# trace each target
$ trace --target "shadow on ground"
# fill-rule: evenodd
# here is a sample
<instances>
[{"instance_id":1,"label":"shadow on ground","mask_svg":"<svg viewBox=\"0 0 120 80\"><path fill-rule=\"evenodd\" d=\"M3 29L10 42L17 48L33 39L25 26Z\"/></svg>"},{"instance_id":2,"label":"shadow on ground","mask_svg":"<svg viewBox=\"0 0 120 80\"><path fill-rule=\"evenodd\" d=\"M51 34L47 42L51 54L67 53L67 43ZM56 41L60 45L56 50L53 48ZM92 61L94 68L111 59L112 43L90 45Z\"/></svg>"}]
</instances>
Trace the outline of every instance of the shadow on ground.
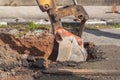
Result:
<instances>
[{"instance_id":1,"label":"shadow on ground","mask_svg":"<svg viewBox=\"0 0 120 80\"><path fill-rule=\"evenodd\" d=\"M90 80L90 79L76 75L45 75L42 77L34 80Z\"/></svg>"},{"instance_id":2,"label":"shadow on ground","mask_svg":"<svg viewBox=\"0 0 120 80\"><path fill-rule=\"evenodd\" d=\"M98 36L103 36L116 39L120 39L120 34L113 33L109 32L102 31L98 29L94 30L85 30L85 32Z\"/></svg>"}]
</instances>

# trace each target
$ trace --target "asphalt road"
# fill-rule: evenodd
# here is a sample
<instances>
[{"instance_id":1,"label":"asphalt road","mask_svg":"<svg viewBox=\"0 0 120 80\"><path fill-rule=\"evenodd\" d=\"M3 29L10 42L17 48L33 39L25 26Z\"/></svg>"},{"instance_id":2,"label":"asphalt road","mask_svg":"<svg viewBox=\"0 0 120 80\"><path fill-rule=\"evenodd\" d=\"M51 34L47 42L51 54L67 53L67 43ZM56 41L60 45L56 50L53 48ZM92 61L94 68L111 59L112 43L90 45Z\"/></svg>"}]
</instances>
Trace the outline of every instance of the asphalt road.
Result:
<instances>
[{"instance_id":1,"label":"asphalt road","mask_svg":"<svg viewBox=\"0 0 120 80\"><path fill-rule=\"evenodd\" d=\"M96 44L97 45L115 45L120 46L120 27L119 29L117 28L114 28L110 29L106 29L92 30L85 30L84 34L83 35L83 39L86 41L90 41Z\"/></svg>"},{"instance_id":2,"label":"asphalt road","mask_svg":"<svg viewBox=\"0 0 120 80\"><path fill-rule=\"evenodd\" d=\"M15 6L17 7L11 6L0 6L0 19L7 19L11 18L14 19L18 18L23 19L39 19L48 18L47 14L40 11L38 6ZM90 17L91 18L106 19L118 19L120 18L120 14L112 13L106 13L111 11L111 6L84 6L85 9ZM117 6L118 11L120 11L120 6ZM69 18L73 18L71 15L70 17L66 17Z\"/></svg>"}]
</instances>

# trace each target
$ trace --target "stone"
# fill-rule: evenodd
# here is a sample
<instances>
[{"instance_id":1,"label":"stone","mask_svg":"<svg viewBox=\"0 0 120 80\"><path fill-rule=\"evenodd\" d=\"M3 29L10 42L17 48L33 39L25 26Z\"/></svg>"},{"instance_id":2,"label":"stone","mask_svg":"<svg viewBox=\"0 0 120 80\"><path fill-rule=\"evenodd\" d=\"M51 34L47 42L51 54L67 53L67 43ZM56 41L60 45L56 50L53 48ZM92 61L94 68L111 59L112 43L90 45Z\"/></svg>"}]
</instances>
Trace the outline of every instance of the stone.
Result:
<instances>
[{"instance_id":1,"label":"stone","mask_svg":"<svg viewBox=\"0 0 120 80\"><path fill-rule=\"evenodd\" d=\"M4 72L0 74L0 78L6 78L8 76L7 72Z\"/></svg>"},{"instance_id":2,"label":"stone","mask_svg":"<svg viewBox=\"0 0 120 80\"><path fill-rule=\"evenodd\" d=\"M34 68L44 69L45 68L44 63L45 61L41 59L39 59L35 61L32 65L33 69Z\"/></svg>"},{"instance_id":3,"label":"stone","mask_svg":"<svg viewBox=\"0 0 120 80\"><path fill-rule=\"evenodd\" d=\"M29 64L27 60L25 59L22 60L22 65L25 67L29 67Z\"/></svg>"},{"instance_id":4,"label":"stone","mask_svg":"<svg viewBox=\"0 0 120 80\"><path fill-rule=\"evenodd\" d=\"M34 56L29 55L27 58L27 61L30 62L34 62L35 60Z\"/></svg>"},{"instance_id":5,"label":"stone","mask_svg":"<svg viewBox=\"0 0 120 80\"><path fill-rule=\"evenodd\" d=\"M43 75L41 71L36 72L33 76L35 79L40 79L38 78L42 77L42 75Z\"/></svg>"},{"instance_id":6,"label":"stone","mask_svg":"<svg viewBox=\"0 0 120 80\"><path fill-rule=\"evenodd\" d=\"M12 75L15 75L16 73L14 69L12 69L11 72Z\"/></svg>"},{"instance_id":7,"label":"stone","mask_svg":"<svg viewBox=\"0 0 120 80\"><path fill-rule=\"evenodd\" d=\"M27 59L29 55L27 54L23 54L22 56L21 54L21 59Z\"/></svg>"}]
</instances>

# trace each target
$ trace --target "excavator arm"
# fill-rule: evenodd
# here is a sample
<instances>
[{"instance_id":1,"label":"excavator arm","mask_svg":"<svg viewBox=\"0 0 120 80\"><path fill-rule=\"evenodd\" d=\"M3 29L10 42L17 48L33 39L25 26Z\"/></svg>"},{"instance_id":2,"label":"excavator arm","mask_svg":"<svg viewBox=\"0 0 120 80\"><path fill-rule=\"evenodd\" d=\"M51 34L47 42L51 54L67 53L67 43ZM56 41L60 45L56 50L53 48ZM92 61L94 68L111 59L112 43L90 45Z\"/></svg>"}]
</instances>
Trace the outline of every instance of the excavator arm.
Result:
<instances>
[{"instance_id":1,"label":"excavator arm","mask_svg":"<svg viewBox=\"0 0 120 80\"><path fill-rule=\"evenodd\" d=\"M56 3L58 2L55 0L36 0L40 8L43 12L47 12L49 16L51 22L52 28L53 31L52 31L55 36L55 40L59 43L59 49L58 54L57 61L74 61L78 62L82 61L86 61L87 57L87 53L83 46L84 44L84 43L81 37L82 35L82 31L83 33L85 23L88 18L89 18L88 15L83 7L84 6L78 5L77 6L77 1L75 0L73 0L73 5L68 5L61 8L58 8ZM74 34L64 29L64 27L63 27L61 22L61 18L68 16L71 16L69 15L73 15L80 21L80 25L78 35L74 35Z\"/></svg>"}]
</instances>

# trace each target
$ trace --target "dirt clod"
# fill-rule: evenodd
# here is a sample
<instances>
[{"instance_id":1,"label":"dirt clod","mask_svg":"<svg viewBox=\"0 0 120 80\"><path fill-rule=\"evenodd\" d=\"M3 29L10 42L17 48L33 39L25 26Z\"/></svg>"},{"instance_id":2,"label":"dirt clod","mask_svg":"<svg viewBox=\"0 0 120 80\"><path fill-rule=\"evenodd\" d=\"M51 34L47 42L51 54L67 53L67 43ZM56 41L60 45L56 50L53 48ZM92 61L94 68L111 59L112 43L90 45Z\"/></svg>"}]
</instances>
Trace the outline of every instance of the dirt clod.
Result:
<instances>
[{"instance_id":1,"label":"dirt clod","mask_svg":"<svg viewBox=\"0 0 120 80\"><path fill-rule=\"evenodd\" d=\"M27 67L29 67L29 64L27 60L25 59L23 59L22 62L22 66Z\"/></svg>"},{"instance_id":2,"label":"dirt clod","mask_svg":"<svg viewBox=\"0 0 120 80\"><path fill-rule=\"evenodd\" d=\"M87 62L88 61L92 61L106 59L103 57L104 53L100 48L93 43L91 42L86 42L85 41L84 46L88 54Z\"/></svg>"},{"instance_id":3,"label":"dirt clod","mask_svg":"<svg viewBox=\"0 0 120 80\"><path fill-rule=\"evenodd\" d=\"M44 64L45 61L41 59L37 59L36 61L32 63L31 67L33 68L44 69L45 69L45 62Z\"/></svg>"},{"instance_id":4,"label":"dirt clod","mask_svg":"<svg viewBox=\"0 0 120 80\"><path fill-rule=\"evenodd\" d=\"M43 76L43 73L41 71L39 71L37 72L32 76L36 79L38 79Z\"/></svg>"}]
</instances>

